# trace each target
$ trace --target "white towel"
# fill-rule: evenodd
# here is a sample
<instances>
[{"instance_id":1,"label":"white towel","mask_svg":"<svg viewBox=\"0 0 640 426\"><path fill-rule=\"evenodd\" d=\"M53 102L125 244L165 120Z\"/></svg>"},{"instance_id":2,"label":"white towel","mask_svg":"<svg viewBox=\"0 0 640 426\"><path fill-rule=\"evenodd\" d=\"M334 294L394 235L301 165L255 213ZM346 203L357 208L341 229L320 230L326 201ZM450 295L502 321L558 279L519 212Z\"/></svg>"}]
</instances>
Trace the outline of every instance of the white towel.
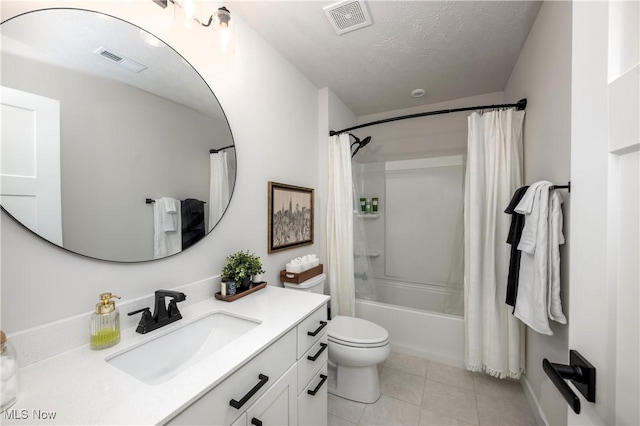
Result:
<instances>
[{"instance_id":1,"label":"white towel","mask_svg":"<svg viewBox=\"0 0 640 426\"><path fill-rule=\"evenodd\" d=\"M535 254L535 248L537 240L538 225L539 207L538 203L543 193L542 191L543 187L547 187L546 193L548 196L548 186L553 185L549 181L539 181L529 186L525 194L516 207L515 211L525 216L525 224L522 232L520 241L518 246L518 250L531 254Z\"/></svg>"},{"instance_id":2,"label":"white towel","mask_svg":"<svg viewBox=\"0 0 640 426\"><path fill-rule=\"evenodd\" d=\"M165 198L157 200L154 204L154 259L166 257L181 251L182 247L181 216L179 210L177 210L175 202L179 203L179 200L170 199L175 203L165 202ZM171 223L173 230L166 231L167 219L168 215L171 219ZM176 213L167 213L167 206L172 206ZM175 219L175 225L173 222Z\"/></svg>"},{"instance_id":3,"label":"white towel","mask_svg":"<svg viewBox=\"0 0 640 426\"><path fill-rule=\"evenodd\" d=\"M553 335L548 323L548 293L549 225L549 189L552 183L544 181L532 184L515 210L525 215L525 225L520 244L517 248L522 251L521 256L518 290L514 315L531 328L542 334ZM528 231L527 240L523 242L525 231ZM524 250L519 247L523 244Z\"/></svg>"},{"instance_id":4,"label":"white towel","mask_svg":"<svg viewBox=\"0 0 640 426\"><path fill-rule=\"evenodd\" d=\"M164 232L175 231L178 229L178 220L180 204L180 201L172 198L166 197L160 198L162 199L156 200L156 204L161 203L162 222Z\"/></svg>"},{"instance_id":5,"label":"white towel","mask_svg":"<svg viewBox=\"0 0 640 426\"><path fill-rule=\"evenodd\" d=\"M551 191L550 196L549 219L549 273L548 312L549 318L562 324L566 324L567 320L562 310L562 305L560 297L560 253L559 246L565 243L563 232L563 214L561 208L563 201L562 196L556 191Z\"/></svg>"}]
</instances>

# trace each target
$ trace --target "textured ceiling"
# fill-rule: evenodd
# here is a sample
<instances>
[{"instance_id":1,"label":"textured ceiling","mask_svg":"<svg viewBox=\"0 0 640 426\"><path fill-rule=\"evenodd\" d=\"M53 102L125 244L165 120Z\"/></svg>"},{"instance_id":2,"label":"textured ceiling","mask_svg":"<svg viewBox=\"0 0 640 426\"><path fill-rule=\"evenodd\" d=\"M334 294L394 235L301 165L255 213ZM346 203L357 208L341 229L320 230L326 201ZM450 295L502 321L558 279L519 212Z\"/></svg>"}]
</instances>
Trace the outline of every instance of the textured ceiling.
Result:
<instances>
[{"instance_id":1,"label":"textured ceiling","mask_svg":"<svg viewBox=\"0 0 640 426\"><path fill-rule=\"evenodd\" d=\"M374 24L339 36L334 32L323 11L323 7L336 2L298 1L233 1L228 5L232 13L236 13L312 81L318 88L329 87L358 116L412 107L503 90L542 2L516 1L373 1L366 2ZM415 88L424 88L428 93L422 98L412 98L409 93Z\"/></svg>"}]
</instances>

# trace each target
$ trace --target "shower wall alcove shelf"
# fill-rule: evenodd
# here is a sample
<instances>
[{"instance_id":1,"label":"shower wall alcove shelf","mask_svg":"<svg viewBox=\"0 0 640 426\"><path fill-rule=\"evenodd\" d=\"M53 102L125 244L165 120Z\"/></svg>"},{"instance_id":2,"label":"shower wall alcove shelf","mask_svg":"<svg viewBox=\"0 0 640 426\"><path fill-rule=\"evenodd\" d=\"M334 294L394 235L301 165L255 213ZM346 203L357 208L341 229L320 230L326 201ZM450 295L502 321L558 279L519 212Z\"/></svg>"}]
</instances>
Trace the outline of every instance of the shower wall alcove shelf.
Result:
<instances>
[{"instance_id":1,"label":"shower wall alcove shelf","mask_svg":"<svg viewBox=\"0 0 640 426\"><path fill-rule=\"evenodd\" d=\"M355 252L354 257L359 257L364 256L372 258L376 258L381 256L381 252L379 251L374 250L370 250L364 253L356 253Z\"/></svg>"},{"instance_id":2,"label":"shower wall alcove shelf","mask_svg":"<svg viewBox=\"0 0 640 426\"><path fill-rule=\"evenodd\" d=\"M376 219L380 217L381 216L377 213L373 213L367 214L356 213L355 216L355 217L359 218L368 219Z\"/></svg>"}]
</instances>

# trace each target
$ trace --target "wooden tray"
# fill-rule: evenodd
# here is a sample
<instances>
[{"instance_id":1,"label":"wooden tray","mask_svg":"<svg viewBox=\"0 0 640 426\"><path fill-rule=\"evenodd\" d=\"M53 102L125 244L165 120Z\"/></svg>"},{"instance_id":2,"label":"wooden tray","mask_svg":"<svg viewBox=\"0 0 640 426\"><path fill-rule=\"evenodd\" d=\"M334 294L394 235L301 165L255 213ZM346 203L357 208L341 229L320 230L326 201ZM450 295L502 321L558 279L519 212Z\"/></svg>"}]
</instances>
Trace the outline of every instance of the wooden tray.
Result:
<instances>
[{"instance_id":1,"label":"wooden tray","mask_svg":"<svg viewBox=\"0 0 640 426\"><path fill-rule=\"evenodd\" d=\"M296 273L286 272L286 270L282 270L280 273L280 278L282 282L286 282L298 284L307 280L315 276L320 275L323 271L323 264L319 264L319 265L315 267L300 273Z\"/></svg>"},{"instance_id":2,"label":"wooden tray","mask_svg":"<svg viewBox=\"0 0 640 426\"><path fill-rule=\"evenodd\" d=\"M257 284L254 283L253 287L245 291L229 296L222 296L221 292L217 292L215 295L216 299L225 301L230 302L236 300L245 296L261 289L268 285L264 281Z\"/></svg>"}]
</instances>

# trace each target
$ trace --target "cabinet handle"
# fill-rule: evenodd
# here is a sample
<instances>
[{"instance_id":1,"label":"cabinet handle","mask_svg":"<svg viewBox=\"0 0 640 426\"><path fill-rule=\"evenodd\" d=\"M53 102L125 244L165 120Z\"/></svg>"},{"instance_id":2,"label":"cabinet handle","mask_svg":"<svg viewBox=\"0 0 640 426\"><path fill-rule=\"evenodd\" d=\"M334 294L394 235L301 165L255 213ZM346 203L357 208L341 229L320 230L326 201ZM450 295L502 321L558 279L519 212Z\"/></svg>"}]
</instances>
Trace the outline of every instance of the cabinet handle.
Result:
<instances>
[{"instance_id":1,"label":"cabinet handle","mask_svg":"<svg viewBox=\"0 0 640 426\"><path fill-rule=\"evenodd\" d=\"M316 330L312 332L307 332L308 336L316 336L327 324L327 322L325 321L320 321L320 325L321 324Z\"/></svg>"},{"instance_id":2,"label":"cabinet handle","mask_svg":"<svg viewBox=\"0 0 640 426\"><path fill-rule=\"evenodd\" d=\"M315 355L311 356L312 355L307 356L307 359L311 361L315 362L316 360L322 353L327 347L327 344L323 343L320 343L321 348L320 349Z\"/></svg>"},{"instance_id":3,"label":"cabinet handle","mask_svg":"<svg viewBox=\"0 0 640 426\"><path fill-rule=\"evenodd\" d=\"M230 405L235 408L239 409L254 395L267 383L269 379L267 375L259 374L258 379L259 377L259 382L239 401L234 399L230 400Z\"/></svg>"},{"instance_id":4,"label":"cabinet handle","mask_svg":"<svg viewBox=\"0 0 640 426\"><path fill-rule=\"evenodd\" d=\"M255 426L262 426L262 421L254 417L251 421L250 423Z\"/></svg>"},{"instance_id":5,"label":"cabinet handle","mask_svg":"<svg viewBox=\"0 0 640 426\"><path fill-rule=\"evenodd\" d=\"M324 375L325 374L320 374L321 381L318 384L313 390L307 390L307 393L313 396L317 395L316 394L322 386L327 379L328 376Z\"/></svg>"}]
</instances>

